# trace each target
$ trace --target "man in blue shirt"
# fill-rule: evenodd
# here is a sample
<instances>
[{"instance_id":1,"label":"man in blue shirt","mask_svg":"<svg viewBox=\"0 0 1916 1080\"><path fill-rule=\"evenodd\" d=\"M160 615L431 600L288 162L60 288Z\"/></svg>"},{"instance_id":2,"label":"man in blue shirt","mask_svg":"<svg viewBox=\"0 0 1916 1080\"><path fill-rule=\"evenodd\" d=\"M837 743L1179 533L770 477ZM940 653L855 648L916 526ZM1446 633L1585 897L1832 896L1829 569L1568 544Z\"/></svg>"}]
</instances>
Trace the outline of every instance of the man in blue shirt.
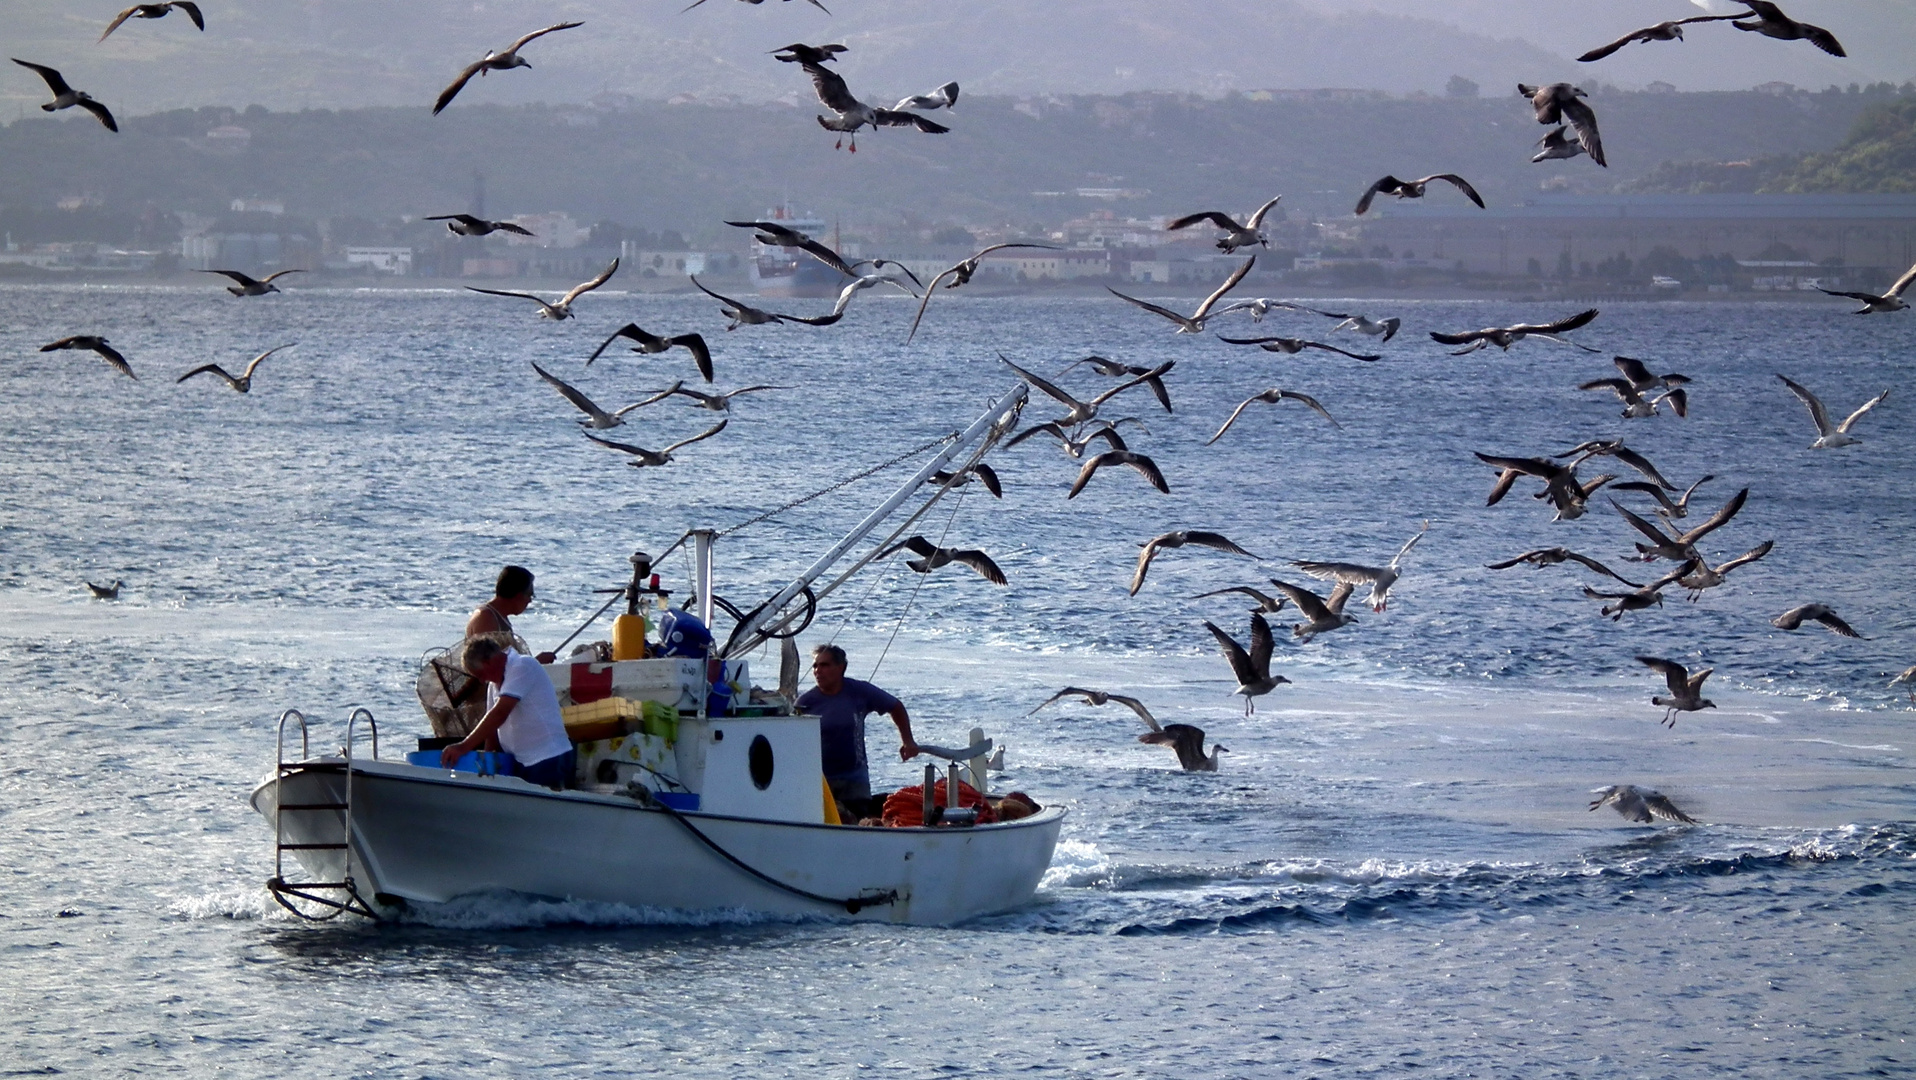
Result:
<instances>
[{"instance_id":1,"label":"man in blue shirt","mask_svg":"<svg viewBox=\"0 0 1916 1080\"><path fill-rule=\"evenodd\" d=\"M797 711L820 717L822 768L834 797L859 817L869 816L871 796L869 771L865 748L865 717L872 712L887 712L901 736L900 760L909 760L919 754L906 709L898 699L870 683L846 677L847 655L837 645L825 644L814 648L812 669L816 686L798 697Z\"/></svg>"}]
</instances>

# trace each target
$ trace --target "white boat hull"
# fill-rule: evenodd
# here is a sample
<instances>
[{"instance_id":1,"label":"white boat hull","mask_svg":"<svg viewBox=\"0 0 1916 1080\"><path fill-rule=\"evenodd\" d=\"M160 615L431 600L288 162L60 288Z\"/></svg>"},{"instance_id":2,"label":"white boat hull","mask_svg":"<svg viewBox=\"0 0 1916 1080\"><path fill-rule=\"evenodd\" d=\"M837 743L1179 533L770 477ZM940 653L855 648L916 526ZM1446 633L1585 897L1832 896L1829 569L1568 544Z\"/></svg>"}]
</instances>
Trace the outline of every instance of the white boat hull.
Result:
<instances>
[{"instance_id":1,"label":"white boat hull","mask_svg":"<svg viewBox=\"0 0 1916 1080\"><path fill-rule=\"evenodd\" d=\"M737 911L944 926L1017 907L1030 901L1055 849L1065 811L1056 807L1016 822L969 828L868 828L756 820L694 813L680 817L625 796L548 790L511 777L485 777L390 762L355 761L352 767L351 834L347 850L312 849L292 852L315 881L352 880L361 898L377 905L401 901L433 903L494 891L690 912ZM346 802L346 763L338 758L306 762L278 782L268 778L251 795L254 809L272 821L278 798L290 805ZM344 813L331 811L288 811L281 825L286 844L339 841Z\"/></svg>"}]
</instances>

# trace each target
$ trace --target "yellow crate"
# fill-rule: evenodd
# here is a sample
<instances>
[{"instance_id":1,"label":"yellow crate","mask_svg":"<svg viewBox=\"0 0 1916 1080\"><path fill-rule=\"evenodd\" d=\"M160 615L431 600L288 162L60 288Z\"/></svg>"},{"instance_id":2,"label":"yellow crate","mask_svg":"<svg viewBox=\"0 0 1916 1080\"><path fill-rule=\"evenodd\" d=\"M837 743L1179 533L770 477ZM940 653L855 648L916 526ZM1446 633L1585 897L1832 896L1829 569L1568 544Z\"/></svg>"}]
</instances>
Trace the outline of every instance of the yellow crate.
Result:
<instances>
[{"instance_id":1,"label":"yellow crate","mask_svg":"<svg viewBox=\"0 0 1916 1080\"><path fill-rule=\"evenodd\" d=\"M641 703L623 698L613 697L579 705L561 707L562 720L570 736L576 741L580 739L602 738L609 734L621 734L638 726L642 717Z\"/></svg>"}]
</instances>

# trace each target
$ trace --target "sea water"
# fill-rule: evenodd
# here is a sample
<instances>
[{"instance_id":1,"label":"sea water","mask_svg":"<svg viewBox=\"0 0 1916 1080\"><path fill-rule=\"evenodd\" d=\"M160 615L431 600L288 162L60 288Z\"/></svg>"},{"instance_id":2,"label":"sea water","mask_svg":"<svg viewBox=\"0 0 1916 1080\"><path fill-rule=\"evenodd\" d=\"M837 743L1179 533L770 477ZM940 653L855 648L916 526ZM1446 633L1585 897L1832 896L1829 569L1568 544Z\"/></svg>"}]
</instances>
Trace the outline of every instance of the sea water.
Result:
<instances>
[{"instance_id":1,"label":"sea water","mask_svg":"<svg viewBox=\"0 0 1916 1080\"><path fill-rule=\"evenodd\" d=\"M1187 335L1111 299L940 296L907 346L912 301L866 292L839 326L724 328L708 299L595 293L557 325L522 304L453 291L298 290L235 301L216 288L10 288L0 296L0 975L0 1074L811 1076L1864 1076L1913 1071L1916 711L1888 678L1916 661L1908 553L1915 524L1909 316L1853 317L1835 303L1611 303L1577 338L1602 354L1537 340L1453 358L1426 333L1568 315L1574 302L1351 302L1406 325L1388 345L1284 312L1227 329L1323 338L1385 359L1273 355ZM349 708L371 708L390 754L427 729L410 692L419 656L450 644L504 562L536 570L538 600L517 625L538 648L553 648L623 582L632 550L662 551L690 527L735 528L718 543L719 595L744 607L771 595L905 477L905 465L834 486L960 428L1015 382L997 354L1045 374L1091 352L1139 366L1175 360L1168 415L1140 388L1103 406L1170 482L1168 497L1116 466L1065 499L1080 466L1044 437L992 455L1005 498L965 487L915 527L942 545L985 549L1011 578L1003 589L956 565L923 577L888 559L828 598L800 643L839 642L865 676L906 700L919 738L949 745L978 725L1009 748L994 785L1071 809L1051 871L1029 906L948 930L784 921L495 895L414 911L400 924L302 924L271 902L269 830L244 801L272 760L275 716L293 706L314 718L317 747L337 746ZM1471 454L1543 455L1616 435L1683 487L1709 473L1686 527L1747 486L1747 508L1701 545L1718 562L1774 538L1776 550L1692 603L1673 587L1661 606L1610 621L1580 589L1613 584L1573 565L1489 571L1486 562L1565 545L1642 582L1668 568L1626 561L1639 538L1599 494L1582 520L1556 523L1530 481L1486 509L1493 472ZM711 340L720 387L785 386L738 398L723 433L647 470L587 441L533 360L613 409L696 373L686 353L584 357L622 322ZM1386 561L1428 520L1383 613L1352 599L1359 623L1299 644L1279 612L1274 670L1292 679L1246 714L1204 621L1247 639L1247 604L1206 590L1306 579L1291 560ZM1184 774L1127 709L1039 703L1067 685L1127 692L1228 748L1217 774ZM1624 420L1615 401L1576 384L1610 375L1613 352L1690 376L1690 416ZM1849 449L1808 451L1815 431L1777 372L1815 389L1838 416L1891 387ZM606 437L657 450L721 419L674 400L636 411ZM1658 788L1705 825L1640 827L1587 802L1613 782ZM1662 682L1638 654L1711 668L1712 709L1660 725ZM1141 592L1126 595L1141 541L1177 527L1221 530L1259 559L1194 548L1160 553ZM1811 599L1830 604L1866 638L1771 628L1774 615ZM283 345L245 396L185 371ZM38 345L81 331L108 335L142 378ZM1292 403L1253 407L1213 446L1207 441L1240 400L1274 385L1314 395L1341 428ZM878 787L915 780L878 717L868 740ZM1085 398L1112 384L1082 367L1058 380ZM659 570L682 597L690 570L676 553ZM82 582L126 581L118 601L92 600ZM776 682L776 653L753 657L758 682ZM1597 458L1581 474L1634 473ZM1056 413L1035 394L1026 421Z\"/></svg>"}]
</instances>

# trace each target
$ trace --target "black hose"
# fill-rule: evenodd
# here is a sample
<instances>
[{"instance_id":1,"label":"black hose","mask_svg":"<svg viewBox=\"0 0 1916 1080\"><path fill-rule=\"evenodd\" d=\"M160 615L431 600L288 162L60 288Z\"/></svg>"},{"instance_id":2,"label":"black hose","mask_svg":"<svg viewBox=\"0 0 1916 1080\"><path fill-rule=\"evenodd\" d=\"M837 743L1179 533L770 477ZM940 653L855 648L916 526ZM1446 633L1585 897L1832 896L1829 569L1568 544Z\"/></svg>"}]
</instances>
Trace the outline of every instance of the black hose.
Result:
<instances>
[{"instance_id":1,"label":"black hose","mask_svg":"<svg viewBox=\"0 0 1916 1080\"><path fill-rule=\"evenodd\" d=\"M749 865L718 844L699 830L676 809L656 800L647 788L643 799L647 804L668 814L702 843L734 865L754 877L776 888L808 900L832 906L841 906L850 914L856 914L866 907L894 904L898 898L897 890L889 890L869 896L842 899L829 897L814 893L778 880Z\"/></svg>"},{"instance_id":2,"label":"black hose","mask_svg":"<svg viewBox=\"0 0 1916 1080\"><path fill-rule=\"evenodd\" d=\"M765 639L781 639L794 638L811 624L817 612L817 596L809 586L804 586L800 595L806 601L805 615L796 627L780 632L764 632ZM724 646L717 654L722 657L731 656L740 632L770 603L769 599L737 619L736 623Z\"/></svg>"}]
</instances>

